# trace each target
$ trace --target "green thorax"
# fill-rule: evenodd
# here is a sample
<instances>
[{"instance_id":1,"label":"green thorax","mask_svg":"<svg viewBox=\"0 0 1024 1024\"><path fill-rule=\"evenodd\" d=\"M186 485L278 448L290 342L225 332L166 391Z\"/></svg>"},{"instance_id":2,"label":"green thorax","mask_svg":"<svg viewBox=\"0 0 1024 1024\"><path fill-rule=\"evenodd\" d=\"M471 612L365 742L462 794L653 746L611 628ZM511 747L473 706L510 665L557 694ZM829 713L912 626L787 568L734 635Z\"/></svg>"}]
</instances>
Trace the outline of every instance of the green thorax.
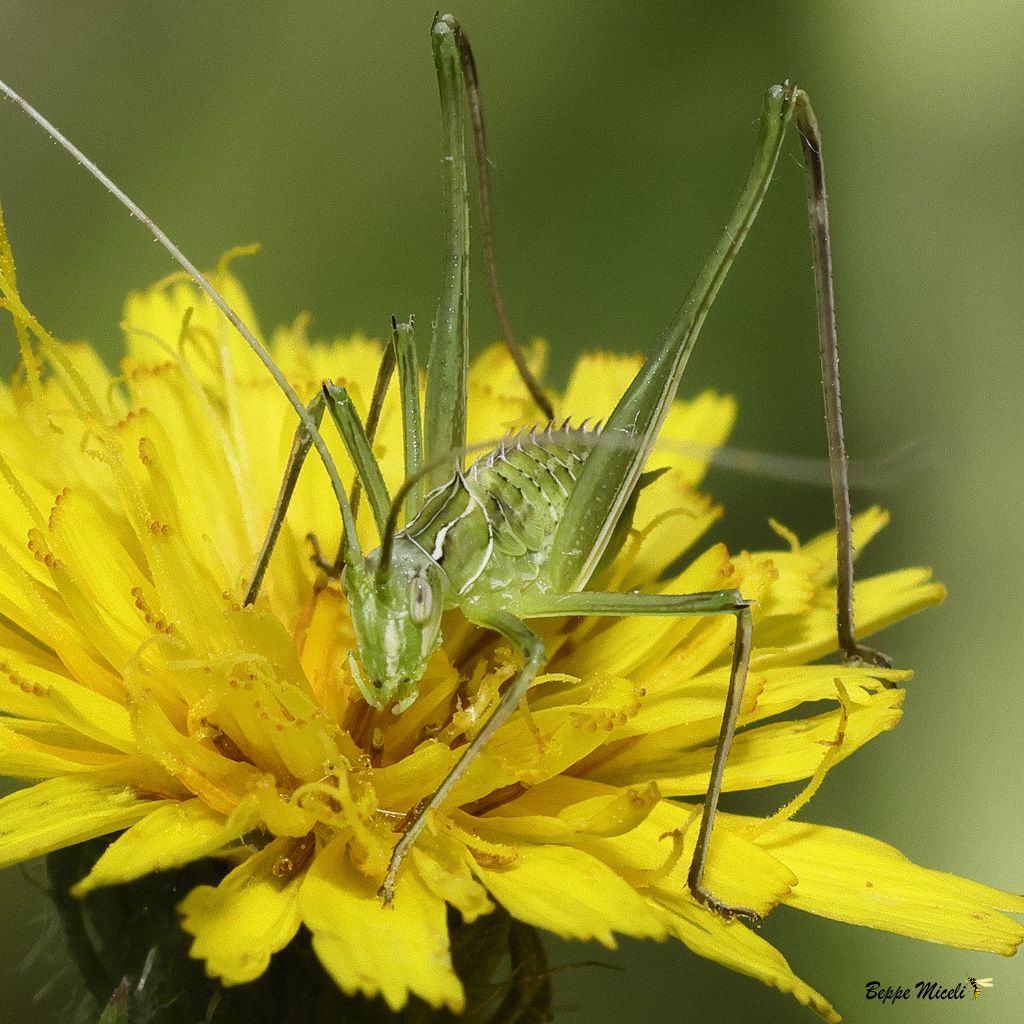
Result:
<instances>
[{"instance_id":1,"label":"green thorax","mask_svg":"<svg viewBox=\"0 0 1024 1024\"><path fill-rule=\"evenodd\" d=\"M430 493L412 521L396 537L415 543L443 572L450 586L446 601L449 606L470 599L550 590L550 553L553 537L581 468L599 436L597 431L563 425L516 435Z\"/></svg>"}]
</instances>

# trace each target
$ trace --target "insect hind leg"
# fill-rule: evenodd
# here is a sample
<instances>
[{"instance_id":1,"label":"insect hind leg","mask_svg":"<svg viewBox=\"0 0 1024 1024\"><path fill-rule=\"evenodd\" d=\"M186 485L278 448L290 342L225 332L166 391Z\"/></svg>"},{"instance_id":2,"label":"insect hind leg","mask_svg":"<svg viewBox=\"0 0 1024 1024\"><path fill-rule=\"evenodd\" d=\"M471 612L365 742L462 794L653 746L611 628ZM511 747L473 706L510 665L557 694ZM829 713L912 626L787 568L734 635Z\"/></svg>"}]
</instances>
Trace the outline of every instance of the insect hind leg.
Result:
<instances>
[{"instance_id":1,"label":"insect hind leg","mask_svg":"<svg viewBox=\"0 0 1024 1024\"><path fill-rule=\"evenodd\" d=\"M752 621L750 609L751 602L744 600L737 593L735 602L736 630L731 670L722 722L717 740L699 832L688 875L688 883L691 893L698 902L726 918L743 917L759 925L762 916L750 908L728 906L718 899L704 886L703 879L713 826L729 751L735 732L747 676L752 645Z\"/></svg>"},{"instance_id":2,"label":"insect hind leg","mask_svg":"<svg viewBox=\"0 0 1024 1024\"><path fill-rule=\"evenodd\" d=\"M845 664L891 667L893 662L888 656L856 641L854 624L852 521L849 488L848 464L841 407L839 366L830 228L821 136L808 94L788 81L783 86L791 103L800 139L806 175L808 217L810 225L815 283L819 342L830 470L837 539L837 630L838 642Z\"/></svg>"},{"instance_id":3,"label":"insect hind leg","mask_svg":"<svg viewBox=\"0 0 1024 1024\"><path fill-rule=\"evenodd\" d=\"M688 875L688 887L696 901L726 919L741 917L759 924L763 916L752 908L729 905L706 889L703 880L728 755L735 734L747 676L752 646L751 604L736 589L686 595L626 594L593 592L589 591L531 597L520 602L515 610L524 618L574 616L712 615L729 614L736 618L736 633L727 695L707 788L703 813Z\"/></svg>"}]
</instances>

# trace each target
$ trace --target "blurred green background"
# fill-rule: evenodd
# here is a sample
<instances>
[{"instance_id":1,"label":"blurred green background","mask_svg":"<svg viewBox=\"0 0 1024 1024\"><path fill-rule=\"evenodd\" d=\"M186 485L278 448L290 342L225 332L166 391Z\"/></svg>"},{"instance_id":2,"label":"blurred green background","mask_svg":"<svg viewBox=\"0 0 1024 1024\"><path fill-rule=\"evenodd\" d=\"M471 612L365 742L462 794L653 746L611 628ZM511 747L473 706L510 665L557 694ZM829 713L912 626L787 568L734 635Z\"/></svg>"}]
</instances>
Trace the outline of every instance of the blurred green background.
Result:
<instances>
[{"instance_id":1,"label":"blurred green background","mask_svg":"<svg viewBox=\"0 0 1024 1024\"><path fill-rule=\"evenodd\" d=\"M560 382L576 352L596 347L643 352L663 327L725 222L747 170L763 88L789 75L811 93L824 136L831 198L849 446L855 461L923 439L929 455L903 463L890 490L855 493L855 508L879 501L894 511L894 523L863 557L868 570L929 563L951 589L946 606L890 631L880 645L916 671L901 727L837 768L804 816L866 832L893 843L916 861L1021 890L1021 541L1024 209L1021 185L1024 9L1015 2L674 3L464 3L455 8L477 51L495 168L497 245L508 305L520 336L546 336ZM239 266L265 328L310 309L315 332L382 331L392 312L431 321L440 271L438 120L428 29L434 3L101 3L0 3L0 74L72 137L203 266L231 245L261 240L264 253ZM823 453L811 271L798 145L791 139L764 211L709 320L682 387L687 394L712 386L738 394L742 409L735 442L774 453ZM0 106L0 192L27 303L56 335L89 338L114 360L123 294L169 272L169 259L93 182L7 103ZM1024 999L1024 963L954 951L779 911L762 931L852 1021L1015 1020ZM628 967L625 972L579 967L556 978L558 1019L584 1021L811 1020L811 1015L775 992L692 956L678 945L625 943L622 955L552 942L555 963L600 959ZM0 1020L63 1020L68 968L49 952L55 924L41 892L41 870L4 872ZM738 549L774 543L765 521L774 515L806 537L829 527L825 490L715 472L710 484L729 512L717 535ZM905 1004L897 1011L864 1001L864 982L960 981L968 974L996 979L979 1003ZM470 327L478 347L495 334L478 265ZM8 325L0 335L3 373L14 367Z\"/></svg>"}]
</instances>

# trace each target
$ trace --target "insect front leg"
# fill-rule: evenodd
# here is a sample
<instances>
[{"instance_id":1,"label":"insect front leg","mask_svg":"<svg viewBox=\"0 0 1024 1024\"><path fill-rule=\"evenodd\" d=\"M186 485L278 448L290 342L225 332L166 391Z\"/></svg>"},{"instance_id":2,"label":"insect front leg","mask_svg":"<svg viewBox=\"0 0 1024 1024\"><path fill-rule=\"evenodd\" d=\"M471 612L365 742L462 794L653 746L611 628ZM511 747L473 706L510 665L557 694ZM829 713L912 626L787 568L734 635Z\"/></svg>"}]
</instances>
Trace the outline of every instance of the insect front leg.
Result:
<instances>
[{"instance_id":1,"label":"insect front leg","mask_svg":"<svg viewBox=\"0 0 1024 1024\"><path fill-rule=\"evenodd\" d=\"M626 594L587 592L531 597L518 602L516 610L526 618L574 616L703 615L729 614L735 617L736 629L731 670L723 717L715 749L700 827L688 875L688 885L693 896L698 902L728 919L739 916L758 923L762 917L753 909L728 905L709 892L703 882L714 820L721 791L725 767L736 727L747 676L752 643L751 604L735 589L688 595Z\"/></svg>"},{"instance_id":2,"label":"insect front leg","mask_svg":"<svg viewBox=\"0 0 1024 1024\"><path fill-rule=\"evenodd\" d=\"M357 482L361 482L365 490L379 531L383 530L390 509L391 499L379 467L372 450L372 436L360 421L347 389L330 381L324 381L321 394L356 468ZM359 496L354 485L353 496ZM357 506L354 500L352 505L354 513ZM390 365L395 366L392 358Z\"/></svg>"},{"instance_id":3,"label":"insect front leg","mask_svg":"<svg viewBox=\"0 0 1024 1024\"><path fill-rule=\"evenodd\" d=\"M425 803L415 808L404 834L394 848L388 870L379 892L386 905L393 899L395 882L400 866L425 826L427 814L442 805L479 752L501 725L509 719L546 660L546 654L542 639L521 620L503 611L469 603L461 608L467 618L476 625L495 631L506 637L525 658L525 662L502 697L494 711L462 753L459 759L438 788Z\"/></svg>"},{"instance_id":4,"label":"insect front leg","mask_svg":"<svg viewBox=\"0 0 1024 1024\"><path fill-rule=\"evenodd\" d=\"M366 430L359 420L346 388L327 381L306 407L312 421L319 430L325 410L329 410L356 468L358 485L361 481L366 490L378 527L383 529L391 501L371 448L373 434L379 414L369 417ZM302 467L314 441L301 421L296 430L285 471L265 538L256 562L243 605L252 604L259 591L274 547L276 543ZM315 536L309 535L314 547L316 565L329 575L338 576L345 560L347 532L332 563L325 557ZM395 365L394 355L385 355L377 381L371 415L378 404L377 393L383 394ZM359 492L354 485L351 503L353 514L357 505Z\"/></svg>"},{"instance_id":5,"label":"insect front leg","mask_svg":"<svg viewBox=\"0 0 1024 1024\"><path fill-rule=\"evenodd\" d=\"M314 441L301 421L296 429L284 474L264 541L257 558L243 602L244 607L252 604L258 595L271 555L275 546L303 464ZM325 394L320 390L306 407L311 420L319 429L325 409Z\"/></svg>"},{"instance_id":6,"label":"insect front leg","mask_svg":"<svg viewBox=\"0 0 1024 1024\"><path fill-rule=\"evenodd\" d=\"M393 334L391 344L385 345L375 382L365 425L365 433L368 443L372 445L380 419L387 393L396 365L396 346ZM358 474L350 494L350 502L354 516L358 514L359 501L362 485L362 478ZM392 317L392 325L396 318Z\"/></svg>"}]
</instances>

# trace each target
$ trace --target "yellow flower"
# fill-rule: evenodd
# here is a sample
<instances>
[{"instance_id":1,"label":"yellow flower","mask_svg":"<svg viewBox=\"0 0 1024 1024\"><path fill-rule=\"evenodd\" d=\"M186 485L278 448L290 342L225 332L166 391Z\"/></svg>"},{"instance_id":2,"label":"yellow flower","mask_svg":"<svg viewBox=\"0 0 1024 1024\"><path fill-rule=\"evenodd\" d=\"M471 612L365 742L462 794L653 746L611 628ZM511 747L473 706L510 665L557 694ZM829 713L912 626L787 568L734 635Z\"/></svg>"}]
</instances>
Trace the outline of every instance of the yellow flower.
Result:
<instances>
[{"instance_id":1,"label":"yellow flower","mask_svg":"<svg viewBox=\"0 0 1024 1024\"><path fill-rule=\"evenodd\" d=\"M295 428L295 416L250 353L194 287L175 278L127 300L122 376L113 378L89 348L52 341L19 301L7 239L0 234L0 286L25 356L24 371L0 396L4 498L0 516L0 772L34 783L0 801L0 864L7 865L112 832L121 832L75 890L80 894L215 855L232 867L220 885L196 887L180 904L181 920L209 974L229 985L252 981L305 924L322 963L344 991L379 995L396 1010L414 993L433 1006L461 1010L465 996L450 959L446 904L470 921L502 904L516 918L566 937L615 945L615 935L679 939L691 949L787 992L831 1021L839 1018L824 997L795 976L780 953L740 921L726 922L690 899L686 875L728 679L733 622L716 619L573 619L545 625L549 662L519 712L499 731L428 826L399 875L393 909L376 897L402 814L432 792L493 708L516 663L506 643L451 614L416 703L400 716L367 708L348 673L347 652L355 645L343 594L312 567L305 535L312 530L329 551L339 538L339 519L325 475L312 460L303 473L260 598L252 609L240 605ZM782 550L731 555L720 545L703 549L677 577L659 583L665 568L696 543L721 512L696 489L706 465L680 446L721 444L735 416L732 400L709 393L672 407L654 462L672 468L644 492L632 532L605 585L684 593L735 586L757 601L754 654L741 724L724 779L728 791L809 779L801 796L770 820L720 815L705 876L717 897L767 914L781 902L820 915L972 949L1011 954L1024 932L1000 911L1023 912L1024 899L912 864L880 841L791 819L832 765L898 722L907 672L807 664L834 650L834 541L830 533L802 545L782 529ZM363 338L309 345L302 320L271 338L274 357L305 398L328 376L343 380L364 415L381 347ZM533 413L504 353L492 348L472 366L469 388L471 442L528 424ZM942 599L926 571L911 568L858 583L858 622L867 633ZM566 414L605 416L639 363L634 359L592 355L578 363L558 408ZM397 489L402 472L399 412L393 388L374 444L388 485ZM244 320L255 323L247 298L223 265L214 278ZM875 508L856 520L858 548L886 523ZM364 504L361 544L376 543ZM814 701L809 717L787 714Z\"/></svg>"}]
</instances>

